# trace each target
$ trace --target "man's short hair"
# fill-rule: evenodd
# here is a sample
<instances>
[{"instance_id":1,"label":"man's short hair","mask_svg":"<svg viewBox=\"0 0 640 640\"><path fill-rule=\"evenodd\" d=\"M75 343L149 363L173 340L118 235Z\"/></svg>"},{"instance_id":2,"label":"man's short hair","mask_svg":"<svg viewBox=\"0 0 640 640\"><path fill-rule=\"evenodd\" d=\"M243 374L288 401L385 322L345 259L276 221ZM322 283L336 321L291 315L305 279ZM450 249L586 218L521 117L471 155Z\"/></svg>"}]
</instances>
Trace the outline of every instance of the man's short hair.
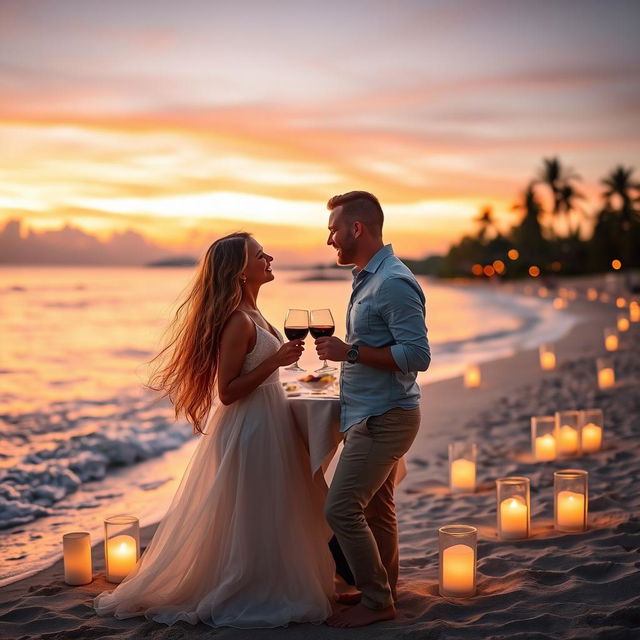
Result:
<instances>
[{"instance_id":1,"label":"man's short hair","mask_svg":"<svg viewBox=\"0 0 640 640\"><path fill-rule=\"evenodd\" d=\"M381 232L384 221L384 215L380 204L377 198L371 193L364 191L352 191L340 195L336 195L329 199L327 205L327 209L331 211L341 206L343 214L352 222L359 221L369 227Z\"/></svg>"}]
</instances>

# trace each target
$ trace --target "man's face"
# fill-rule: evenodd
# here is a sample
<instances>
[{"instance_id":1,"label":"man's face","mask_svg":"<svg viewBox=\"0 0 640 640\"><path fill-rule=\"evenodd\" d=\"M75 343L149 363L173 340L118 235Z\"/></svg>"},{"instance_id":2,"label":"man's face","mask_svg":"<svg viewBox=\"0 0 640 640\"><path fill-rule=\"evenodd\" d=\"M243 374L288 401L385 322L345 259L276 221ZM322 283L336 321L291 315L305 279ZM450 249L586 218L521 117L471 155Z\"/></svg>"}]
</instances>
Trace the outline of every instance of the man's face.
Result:
<instances>
[{"instance_id":1,"label":"man's face","mask_svg":"<svg viewBox=\"0 0 640 640\"><path fill-rule=\"evenodd\" d=\"M342 265L349 265L354 264L356 244L356 240L353 225L348 223L343 214L343 207L339 206L331 211L328 224L329 234L327 241L328 245L334 247L337 252L337 264Z\"/></svg>"}]
</instances>

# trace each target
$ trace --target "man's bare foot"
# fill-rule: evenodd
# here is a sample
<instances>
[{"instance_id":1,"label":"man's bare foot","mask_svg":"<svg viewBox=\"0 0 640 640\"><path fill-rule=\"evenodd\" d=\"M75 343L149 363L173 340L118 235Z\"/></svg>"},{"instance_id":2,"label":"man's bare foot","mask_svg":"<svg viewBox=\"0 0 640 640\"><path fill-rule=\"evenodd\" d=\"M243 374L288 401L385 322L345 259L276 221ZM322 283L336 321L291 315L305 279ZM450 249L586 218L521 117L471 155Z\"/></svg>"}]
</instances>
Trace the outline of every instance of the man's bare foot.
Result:
<instances>
[{"instance_id":1,"label":"man's bare foot","mask_svg":"<svg viewBox=\"0 0 640 640\"><path fill-rule=\"evenodd\" d=\"M346 592L344 593L338 593L335 598L336 602L348 605L354 605L360 602L362 593L358 592Z\"/></svg>"},{"instance_id":2,"label":"man's bare foot","mask_svg":"<svg viewBox=\"0 0 640 640\"><path fill-rule=\"evenodd\" d=\"M350 606L346 604L343 604L337 601L335 601L331 603L332 617L337 615L341 613L350 608Z\"/></svg>"},{"instance_id":3,"label":"man's bare foot","mask_svg":"<svg viewBox=\"0 0 640 640\"><path fill-rule=\"evenodd\" d=\"M374 623L393 619L396 615L396 608L392 605L384 609L377 610L371 609L360 603L344 611L333 615L325 621L328 626L340 628L351 628L365 626Z\"/></svg>"}]
</instances>

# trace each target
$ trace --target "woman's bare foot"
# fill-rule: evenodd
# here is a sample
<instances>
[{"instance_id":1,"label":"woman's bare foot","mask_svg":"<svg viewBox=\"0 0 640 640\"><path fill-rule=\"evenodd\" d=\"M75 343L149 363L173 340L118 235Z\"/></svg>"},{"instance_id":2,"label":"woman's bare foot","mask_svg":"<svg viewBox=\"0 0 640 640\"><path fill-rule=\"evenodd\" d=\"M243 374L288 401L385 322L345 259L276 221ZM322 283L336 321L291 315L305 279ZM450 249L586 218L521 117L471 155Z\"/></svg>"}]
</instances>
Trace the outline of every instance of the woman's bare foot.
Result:
<instances>
[{"instance_id":1,"label":"woman's bare foot","mask_svg":"<svg viewBox=\"0 0 640 640\"><path fill-rule=\"evenodd\" d=\"M328 626L340 628L349 628L365 626L374 623L393 619L396 615L396 610L393 605L386 608L377 610L371 609L360 603L342 612L333 615L325 622Z\"/></svg>"},{"instance_id":2,"label":"woman's bare foot","mask_svg":"<svg viewBox=\"0 0 640 640\"><path fill-rule=\"evenodd\" d=\"M336 602L348 605L354 605L360 602L362 593L358 592L346 592L344 593L338 593L335 598Z\"/></svg>"}]
</instances>

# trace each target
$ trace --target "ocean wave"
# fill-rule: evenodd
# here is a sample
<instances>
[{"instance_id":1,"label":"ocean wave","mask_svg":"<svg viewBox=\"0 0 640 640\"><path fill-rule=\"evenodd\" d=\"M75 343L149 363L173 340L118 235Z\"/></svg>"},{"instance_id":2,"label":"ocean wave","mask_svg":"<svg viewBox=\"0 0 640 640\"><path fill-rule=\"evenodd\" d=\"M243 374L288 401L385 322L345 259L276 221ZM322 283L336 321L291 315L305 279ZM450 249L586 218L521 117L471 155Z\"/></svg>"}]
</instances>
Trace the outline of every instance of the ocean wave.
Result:
<instances>
[{"instance_id":1,"label":"ocean wave","mask_svg":"<svg viewBox=\"0 0 640 640\"><path fill-rule=\"evenodd\" d=\"M191 428L185 423L173 423L169 409L152 401L131 400L123 411L120 400L106 405L112 409L112 414L94 418L91 405L59 408L57 412L32 414L23 416L2 416L0 423L1 431L7 442L6 456L0 474L0 530L16 526L50 514L52 506L80 488L84 483L103 479L112 468L132 465L178 448L193 436Z\"/></svg>"}]
</instances>

